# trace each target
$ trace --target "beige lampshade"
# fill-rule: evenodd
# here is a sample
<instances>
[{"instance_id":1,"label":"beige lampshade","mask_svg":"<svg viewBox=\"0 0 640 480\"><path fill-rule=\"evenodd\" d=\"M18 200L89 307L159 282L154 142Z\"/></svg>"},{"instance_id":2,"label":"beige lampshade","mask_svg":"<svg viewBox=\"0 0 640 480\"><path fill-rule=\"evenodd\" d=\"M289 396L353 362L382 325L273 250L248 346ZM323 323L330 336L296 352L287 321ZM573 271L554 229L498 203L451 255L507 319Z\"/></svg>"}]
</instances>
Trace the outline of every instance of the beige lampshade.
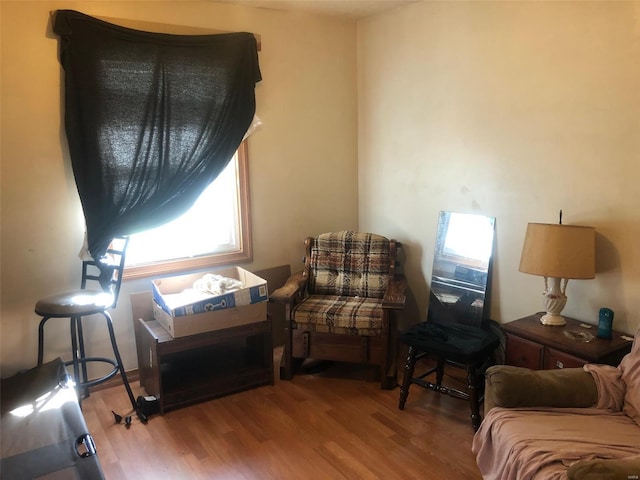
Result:
<instances>
[{"instance_id":1,"label":"beige lampshade","mask_svg":"<svg viewBox=\"0 0 640 480\"><path fill-rule=\"evenodd\" d=\"M519 271L530 274L549 277L572 279L590 279L595 278L595 231L594 227L554 224L529 223L527 229L520 262Z\"/></svg>"}]
</instances>

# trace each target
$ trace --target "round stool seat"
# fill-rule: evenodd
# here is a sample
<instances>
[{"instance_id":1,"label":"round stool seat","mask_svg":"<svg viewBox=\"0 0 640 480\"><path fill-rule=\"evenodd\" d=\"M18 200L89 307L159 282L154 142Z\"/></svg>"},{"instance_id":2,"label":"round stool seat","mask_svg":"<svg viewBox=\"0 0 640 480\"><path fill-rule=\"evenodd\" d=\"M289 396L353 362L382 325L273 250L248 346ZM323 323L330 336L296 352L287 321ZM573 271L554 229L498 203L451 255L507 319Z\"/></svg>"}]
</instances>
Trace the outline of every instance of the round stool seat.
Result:
<instances>
[{"instance_id":1,"label":"round stool seat","mask_svg":"<svg viewBox=\"0 0 640 480\"><path fill-rule=\"evenodd\" d=\"M114 299L112 294L103 291L81 290L74 290L49 296L39 300L36 304L35 311L39 316L59 317L82 316L103 312L113 304Z\"/></svg>"}]
</instances>

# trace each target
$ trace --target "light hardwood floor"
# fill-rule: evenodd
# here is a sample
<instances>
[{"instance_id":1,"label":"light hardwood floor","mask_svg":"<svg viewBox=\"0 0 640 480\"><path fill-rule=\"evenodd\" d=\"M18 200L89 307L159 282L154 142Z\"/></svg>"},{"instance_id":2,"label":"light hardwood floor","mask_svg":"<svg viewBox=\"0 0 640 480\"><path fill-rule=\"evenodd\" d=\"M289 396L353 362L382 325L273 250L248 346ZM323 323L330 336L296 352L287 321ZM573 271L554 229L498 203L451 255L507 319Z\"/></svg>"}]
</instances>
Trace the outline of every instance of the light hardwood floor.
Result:
<instances>
[{"instance_id":1,"label":"light hardwood floor","mask_svg":"<svg viewBox=\"0 0 640 480\"><path fill-rule=\"evenodd\" d=\"M296 375L292 381L281 381L276 377L275 385L261 387L150 417L148 424L143 425L134 417L130 428L114 423L112 410L122 415L131 413L124 387L118 386L95 392L81 404L85 418L96 443L101 463L107 480L182 479L389 479L469 480L481 479L471 449L473 435L467 402L412 386L405 410L398 410L399 389L383 391L371 370L355 366L336 365L317 375ZM145 393L135 381L132 385L135 396ZM276 348L274 360L279 361L279 352Z\"/></svg>"}]
</instances>

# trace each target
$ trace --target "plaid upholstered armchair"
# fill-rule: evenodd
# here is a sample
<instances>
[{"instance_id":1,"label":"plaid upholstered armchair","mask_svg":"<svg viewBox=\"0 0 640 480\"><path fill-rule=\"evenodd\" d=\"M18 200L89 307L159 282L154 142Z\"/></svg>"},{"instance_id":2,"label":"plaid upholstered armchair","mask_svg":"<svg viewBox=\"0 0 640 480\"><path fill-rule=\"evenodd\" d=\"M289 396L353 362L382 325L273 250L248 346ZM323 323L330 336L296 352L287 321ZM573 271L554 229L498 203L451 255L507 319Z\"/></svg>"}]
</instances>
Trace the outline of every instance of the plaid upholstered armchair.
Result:
<instances>
[{"instance_id":1,"label":"plaid upholstered armchair","mask_svg":"<svg viewBox=\"0 0 640 480\"><path fill-rule=\"evenodd\" d=\"M393 390L397 385L396 346L396 322L394 311L404 308L406 282L402 276L396 274L396 256L397 242L376 234L348 231L321 234L316 237L308 237L305 241L306 250L304 270L292 276L283 287L275 291L270 297L271 301L286 304L288 322L280 371L280 378L291 379L298 365L306 358L378 365L380 369L381 388Z\"/></svg>"}]
</instances>

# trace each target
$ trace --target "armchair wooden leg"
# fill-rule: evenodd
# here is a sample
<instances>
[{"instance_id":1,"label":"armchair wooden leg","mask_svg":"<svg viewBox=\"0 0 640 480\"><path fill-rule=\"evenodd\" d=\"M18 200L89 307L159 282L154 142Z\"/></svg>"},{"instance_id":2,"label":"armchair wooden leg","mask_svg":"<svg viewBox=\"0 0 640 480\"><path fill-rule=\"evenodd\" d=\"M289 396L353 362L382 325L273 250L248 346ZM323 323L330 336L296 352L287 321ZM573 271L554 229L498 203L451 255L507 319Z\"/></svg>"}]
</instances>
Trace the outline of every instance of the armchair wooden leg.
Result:
<instances>
[{"instance_id":1,"label":"armchair wooden leg","mask_svg":"<svg viewBox=\"0 0 640 480\"><path fill-rule=\"evenodd\" d=\"M397 376L393 375L395 376L384 376L382 381L381 382L381 389L386 390L391 390L395 389L398 385L397 378Z\"/></svg>"},{"instance_id":2,"label":"armchair wooden leg","mask_svg":"<svg viewBox=\"0 0 640 480\"><path fill-rule=\"evenodd\" d=\"M397 364L396 355L394 351L393 355L388 355L387 360L382 364L380 369L381 373L381 388L385 390L391 390L395 389L398 385L397 372Z\"/></svg>"},{"instance_id":3,"label":"armchair wooden leg","mask_svg":"<svg viewBox=\"0 0 640 480\"><path fill-rule=\"evenodd\" d=\"M390 319L384 322L386 334L383 337L383 345L380 362L381 388L385 390L393 390L398 386L397 371L397 356L398 352L396 324L392 316Z\"/></svg>"},{"instance_id":4,"label":"armchair wooden leg","mask_svg":"<svg viewBox=\"0 0 640 480\"><path fill-rule=\"evenodd\" d=\"M290 363L288 364L284 356L281 358L280 367L280 371L279 378L282 380L291 380L292 376L292 372L291 370Z\"/></svg>"},{"instance_id":5,"label":"armchair wooden leg","mask_svg":"<svg viewBox=\"0 0 640 480\"><path fill-rule=\"evenodd\" d=\"M292 360L292 332L290 322L290 320L287 320L288 324L285 326L284 339L284 346L282 355L280 363L280 373L279 378L282 380L291 380L293 375ZM290 313L287 307L287 318L289 318Z\"/></svg>"},{"instance_id":6,"label":"armchair wooden leg","mask_svg":"<svg viewBox=\"0 0 640 480\"><path fill-rule=\"evenodd\" d=\"M285 344L282 355L280 363L280 380L291 380L293 376L293 360L291 355L290 344L285 339Z\"/></svg>"}]
</instances>

